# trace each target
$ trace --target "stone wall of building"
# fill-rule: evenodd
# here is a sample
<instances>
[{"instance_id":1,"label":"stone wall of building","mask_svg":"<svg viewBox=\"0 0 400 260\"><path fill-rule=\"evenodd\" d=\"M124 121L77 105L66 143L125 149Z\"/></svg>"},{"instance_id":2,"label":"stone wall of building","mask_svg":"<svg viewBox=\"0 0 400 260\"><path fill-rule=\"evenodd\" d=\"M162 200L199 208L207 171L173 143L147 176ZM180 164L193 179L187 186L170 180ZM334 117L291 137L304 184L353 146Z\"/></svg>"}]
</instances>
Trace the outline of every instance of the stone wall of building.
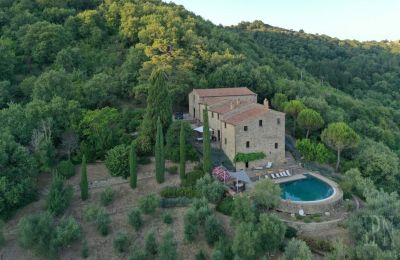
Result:
<instances>
[{"instance_id":1,"label":"stone wall of building","mask_svg":"<svg viewBox=\"0 0 400 260\"><path fill-rule=\"evenodd\" d=\"M235 138L235 127L232 125L223 123L222 121L221 136L221 145L222 149L229 159L233 162L234 158L236 154L236 145L237 141ZM226 144L225 142L226 139Z\"/></svg>"},{"instance_id":2,"label":"stone wall of building","mask_svg":"<svg viewBox=\"0 0 400 260\"><path fill-rule=\"evenodd\" d=\"M239 125L235 126L236 144L236 153L241 153L264 152L267 157L263 160L249 162L249 168L263 165L269 161L276 162L283 162L285 159L285 114L271 110L266 113L254 118ZM259 126L259 120L262 120L262 126ZM249 148L245 147L247 142L249 142ZM246 125L247 127L247 131L243 130ZM237 167L244 167L241 165L237 165Z\"/></svg>"}]
</instances>

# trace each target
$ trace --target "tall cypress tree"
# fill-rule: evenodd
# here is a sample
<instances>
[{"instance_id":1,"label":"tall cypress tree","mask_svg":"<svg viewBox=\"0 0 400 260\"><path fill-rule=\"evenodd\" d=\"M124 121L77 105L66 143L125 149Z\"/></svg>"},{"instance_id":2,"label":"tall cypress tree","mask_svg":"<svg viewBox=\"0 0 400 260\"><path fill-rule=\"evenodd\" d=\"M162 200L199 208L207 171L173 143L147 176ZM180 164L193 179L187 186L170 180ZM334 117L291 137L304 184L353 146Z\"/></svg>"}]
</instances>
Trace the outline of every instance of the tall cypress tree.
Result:
<instances>
[{"instance_id":1,"label":"tall cypress tree","mask_svg":"<svg viewBox=\"0 0 400 260\"><path fill-rule=\"evenodd\" d=\"M180 148L180 157L179 172L181 180L185 177L186 158L185 150L186 146L185 141L185 135L184 124L182 121L180 131L180 144L179 142Z\"/></svg>"},{"instance_id":2,"label":"tall cypress tree","mask_svg":"<svg viewBox=\"0 0 400 260\"><path fill-rule=\"evenodd\" d=\"M160 118L158 118L157 123L156 141L155 148L155 152L156 172L156 179L158 183L160 183L164 182L165 163L164 150L163 132Z\"/></svg>"},{"instance_id":3,"label":"tall cypress tree","mask_svg":"<svg viewBox=\"0 0 400 260\"><path fill-rule=\"evenodd\" d=\"M137 162L136 153L134 145L133 141L130 147L129 158L130 182L130 185L132 189L135 189L137 185Z\"/></svg>"},{"instance_id":4,"label":"tall cypress tree","mask_svg":"<svg viewBox=\"0 0 400 260\"><path fill-rule=\"evenodd\" d=\"M86 200L88 197L88 185L87 172L86 159L85 155L83 155L81 165L81 178L80 182L81 198L82 200Z\"/></svg>"},{"instance_id":5,"label":"tall cypress tree","mask_svg":"<svg viewBox=\"0 0 400 260\"><path fill-rule=\"evenodd\" d=\"M211 173L212 168L211 155L211 151L210 134L209 127L208 114L208 110L207 105L205 109L203 112L203 171L206 173Z\"/></svg>"},{"instance_id":6,"label":"tall cypress tree","mask_svg":"<svg viewBox=\"0 0 400 260\"><path fill-rule=\"evenodd\" d=\"M165 133L172 121L172 105L167 85L166 74L162 69L158 69L153 71L150 77L150 81L151 85L148 92L146 112L144 118L140 127L140 134L138 138L139 145L143 141L148 140L150 147L155 143L155 138L154 134L157 128L157 119L160 118L162 127ZM144 147L135 147L138 149L144 149Z\"/></svg>"}]
</instances>

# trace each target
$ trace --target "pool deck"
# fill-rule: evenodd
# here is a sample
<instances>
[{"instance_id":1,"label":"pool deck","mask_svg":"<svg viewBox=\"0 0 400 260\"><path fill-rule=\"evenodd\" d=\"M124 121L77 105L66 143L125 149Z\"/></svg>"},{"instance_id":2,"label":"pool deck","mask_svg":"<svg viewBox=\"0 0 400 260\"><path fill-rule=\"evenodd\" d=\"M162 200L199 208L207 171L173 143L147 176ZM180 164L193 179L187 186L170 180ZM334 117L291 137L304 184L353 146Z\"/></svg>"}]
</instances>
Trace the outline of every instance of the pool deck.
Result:
<instances>
[{"instance_id":1,"label":"pool deck","mask_svg":"<svg viewBox=\"0 0 400 260\"><path fill-rule=\"evenodd\" d=\"M281 178L277 179L272 179L272 180L274 183L279 184L293 181L298 180L304 179L308 177L303 174L298 174L288 177Z\"/></svg>"}]
</instances>

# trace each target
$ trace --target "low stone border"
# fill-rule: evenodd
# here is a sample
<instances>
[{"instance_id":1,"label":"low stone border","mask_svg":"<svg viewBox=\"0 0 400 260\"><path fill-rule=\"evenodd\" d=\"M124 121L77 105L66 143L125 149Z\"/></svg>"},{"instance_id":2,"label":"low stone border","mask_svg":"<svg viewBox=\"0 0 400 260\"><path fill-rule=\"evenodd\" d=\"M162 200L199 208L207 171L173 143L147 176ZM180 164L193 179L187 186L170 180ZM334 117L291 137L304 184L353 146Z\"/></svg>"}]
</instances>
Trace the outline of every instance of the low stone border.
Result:
<instances>
[{"instance_id":1,"label":"low stone border","mask_svg":"<svg viewBox=\"0 0 400 260\"><path fill-rule=\"evenodd\" d=\"M346 216L336 219L320 222L316 222L306 223L298 221L291 221L283 219L280 220L288 225L293 227L297 229L299 233L303 234L304 233L322 233L325 231L335 228L346 219L347 214Z\"/></svg>"}]
</instances>

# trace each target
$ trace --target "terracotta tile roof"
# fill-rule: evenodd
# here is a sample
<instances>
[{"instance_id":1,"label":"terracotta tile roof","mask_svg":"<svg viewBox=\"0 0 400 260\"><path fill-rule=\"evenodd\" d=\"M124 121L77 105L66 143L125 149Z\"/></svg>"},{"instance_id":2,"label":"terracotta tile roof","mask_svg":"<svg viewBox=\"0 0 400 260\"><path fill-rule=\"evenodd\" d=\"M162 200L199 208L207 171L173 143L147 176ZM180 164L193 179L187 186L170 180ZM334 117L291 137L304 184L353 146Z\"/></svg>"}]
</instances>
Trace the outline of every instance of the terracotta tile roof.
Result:
<instances>
[{"instance_id":1,"label":"terracotta tile roof","mask_svg":"<svg viewBox=\"0 0 400 260\"><path fill-rule=\"evenodd\" d=\"M227 101L222 98L216 97L211 97L209 98L208 98L203 101L199 102L201 104L205 104L209 106L216 104L222 103Z\"/></svg>"},{"instance_id":2,"label":"terracotta tile roof","mask_svg":"<svg viewBox=\"0 0 400 260\"><path fill-rule=\"evenodd\" d=\"M267 109L262 105L258 105L256 106L250 107L250 108L237 114L231 116L222 120L229 124L236 125L237 125L261 114L266 113L270 110L268 109Z\"/></svg>"},{"instance_id":3,"label":"terracotta tile roof","mask_svg":"<svg viewBox=\"0 0 400 260\"><path fill-rule=\"evenodd\" d=\"M250 104L250 102L244 101L241 100L239 104L238 105L236 101L225 100L225 102L218 103L213 106L212 105L209 109L209 111L215 112L221 114L223 114L227 112L232 111L231 107L231 103L233 102L234 110L239 107L241 107Z\"/></svg>"},{"instance_id":4,"label":"terracotta tile roof","mask_svg":"<svg viewBox=\"0 0 400 260\"><path fill-rule=\"evenodd\" d=\"M238 87L234 88L225 88L205 89L196 89L192 90L194 91L201 97L216 97L231 96L250 95L256 95L255 93L250 90L246 87Z\"/></svg>"}]
</instances>

